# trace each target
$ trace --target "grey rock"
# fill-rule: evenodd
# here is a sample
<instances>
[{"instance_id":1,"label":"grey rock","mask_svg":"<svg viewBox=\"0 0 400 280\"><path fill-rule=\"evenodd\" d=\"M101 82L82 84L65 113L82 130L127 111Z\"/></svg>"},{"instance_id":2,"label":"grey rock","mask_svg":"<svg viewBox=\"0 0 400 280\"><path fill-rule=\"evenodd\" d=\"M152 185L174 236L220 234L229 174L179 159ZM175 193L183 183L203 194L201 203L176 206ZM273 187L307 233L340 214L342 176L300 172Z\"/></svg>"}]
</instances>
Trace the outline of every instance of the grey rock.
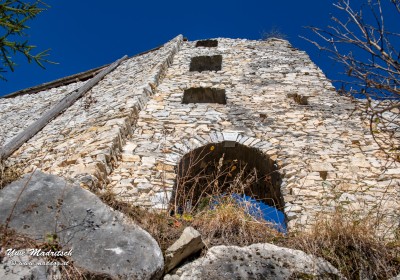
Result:
<instances>
[{"instance_id":1,"label":"grey rock","mask_svg":"<svg viewBox=\"0 0 400 280\"><path fill-rule=\"evenodd\" d=\"M205 256L181 267L172 275L166 275L163 280L194 279L293 279L343 279L336 268L326 261L307 254L301 251L280 247L270 244L254 244L247 247L227 246L217 246L210 249Z\"/></svg>"},{"instance_id":2,"label":"grey rock","mask_svg":"<svg viewBox=\"0 0 400 280\"><path fill-rule=\"evenodd\" d=\"M183 261L185 259L201 250L205 245L202 240L200 233L192 227L186 227L178 240L166 250L165 267L165 271L168 272L170 271Z\"/></svg>"},{"instance_id":3,"label":"grey rock","mask_svg":"<svg viewBox=\"0 0 400 280\"><path fill-rule=\"evenodd\" d=\"M16 200L16 205L9 224L11 228L36 240L45 240L46 235L56 233L63 250L72 249L72 259L76 265L88 271L93 275L102 275L113 278L126 279L159 279L163 271L163 259L161 250L155 240L145 231L136 225L130 222L120 213L107 206L96 196L90 192L78 186L68 183L62 178L37 171L13 183L0 191L0 224L5 223ZM17 197L20 193L21 195L17 202Z\"/></svg>"}]
</instances>

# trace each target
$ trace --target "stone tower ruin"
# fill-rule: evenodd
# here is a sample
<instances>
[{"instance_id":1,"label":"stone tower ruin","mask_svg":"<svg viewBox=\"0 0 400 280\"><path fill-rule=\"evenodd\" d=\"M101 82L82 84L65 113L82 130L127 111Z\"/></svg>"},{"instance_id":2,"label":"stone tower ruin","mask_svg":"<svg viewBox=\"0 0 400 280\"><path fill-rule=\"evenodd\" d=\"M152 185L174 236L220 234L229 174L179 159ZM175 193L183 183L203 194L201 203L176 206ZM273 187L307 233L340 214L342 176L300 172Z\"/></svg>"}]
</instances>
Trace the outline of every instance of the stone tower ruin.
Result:
<instances>
[{"instance_id":1,"label":"stone tower ruin","mask_svg":"<svg viewBox=\"0 0 400 280\"><path fill-rule=\"evenodd\" d=\"M265 41L220 38L190 42L179 36L162 46L124 60L73 104L52 120L4 160L5 171L22 175L37 169L66 178L91 190L97 189L112 191L121 201L156 209L167 209L172 196L176 195L176 177L191 164L191 156L218 160L222 155L229 160L239 160L258 170L265 180L257 184L252 191L256 198L276 207L285 214L288 229L307 229L320 214L334 212L338 207L348 209L359 215L381 215L383 231L392 235L398 227L400 167L397 163L389 164L369 133L369 129L361 118L361 114L350 99L338 95L331 83L305 52L292 47L287 41L273 38ZM17 92L0 99L0 143L4 146L62 100L81 88L105 66L36 87ZM195 169L201 170L201 164L193 163Z\"/></svg>"}]
</instances>

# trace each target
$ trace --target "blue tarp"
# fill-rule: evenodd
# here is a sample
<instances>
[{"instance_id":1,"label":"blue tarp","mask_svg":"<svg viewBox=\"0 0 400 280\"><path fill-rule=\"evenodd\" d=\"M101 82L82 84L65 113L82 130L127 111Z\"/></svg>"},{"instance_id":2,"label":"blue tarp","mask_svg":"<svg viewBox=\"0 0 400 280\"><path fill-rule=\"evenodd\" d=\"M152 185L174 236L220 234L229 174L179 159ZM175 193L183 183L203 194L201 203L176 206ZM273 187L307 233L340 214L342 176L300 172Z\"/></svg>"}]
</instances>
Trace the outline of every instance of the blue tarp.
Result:
<instances>
[{"instance_id":1,"label":"blue tarp","mask_svg":"<svg viewBox=\"0 0 400 280\"><path fill-rule=\"evenodd\" d=\"M286 234L287 230L284 213L276 208L277 207L270 206L249 196L236 194L231 195L240 205L245 207L242 207L247 210L248 214L256 218L261 218L268 222L270 222L272 227L281 232Z\"/></svg>"}]
</instances>

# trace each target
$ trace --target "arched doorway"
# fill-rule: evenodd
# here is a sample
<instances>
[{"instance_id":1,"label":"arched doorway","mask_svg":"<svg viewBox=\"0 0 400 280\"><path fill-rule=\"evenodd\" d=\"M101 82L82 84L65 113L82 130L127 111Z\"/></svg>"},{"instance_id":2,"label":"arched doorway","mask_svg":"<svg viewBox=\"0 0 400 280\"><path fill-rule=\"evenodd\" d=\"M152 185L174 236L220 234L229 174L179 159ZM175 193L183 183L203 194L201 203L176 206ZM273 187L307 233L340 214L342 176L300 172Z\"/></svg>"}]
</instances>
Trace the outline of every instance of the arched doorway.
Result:
<instances>
[{"instance_id":1,"label":"arched doorway","mask_svg":"<svg viewBox=\"0 0 400 280\"><path fill-rule=\"evenodd\" d=\"M280 211L283 213L284 204L280 189L281 179L277 166L273 160L256 148L246 146L236 142L226 141L218 143L211 143L199 148L192 150L183 156L177 166L177 177L171 201L171 204L174 211L183 212L188 212L209 202L204 200L213 196L229 194L239 194L249 198L253 201L259 201Z\"/></svg>"}]
</instances>

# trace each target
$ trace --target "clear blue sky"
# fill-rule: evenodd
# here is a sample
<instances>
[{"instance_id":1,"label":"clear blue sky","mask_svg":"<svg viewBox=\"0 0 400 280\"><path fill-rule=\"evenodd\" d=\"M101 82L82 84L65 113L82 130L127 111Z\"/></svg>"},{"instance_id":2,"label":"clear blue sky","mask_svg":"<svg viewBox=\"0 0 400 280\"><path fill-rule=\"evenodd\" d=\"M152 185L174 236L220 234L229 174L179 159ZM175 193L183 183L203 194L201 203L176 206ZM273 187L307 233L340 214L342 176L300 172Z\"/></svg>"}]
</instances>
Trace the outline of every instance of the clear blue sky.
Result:
<instances>
[{"instance_id":1,"label":"clear blue sky","mask_svg":"<svg viewBox=\"0 0 400 280\"><path fill-rule=\"evenodd\" d=\"M190 40L219 37L260 39L264 31L268 32L271 28L276 27L285 34L292 45L306 51L317 65L332 78L333 64L313 46L298 36L311 36L310 32L302 27L309 25L324 27L329 24L330 14L336 12L332 5L334 1L318 0L309 1L288 0L284 1L250 0L212 1L208 0L196 1L110 1L100 0L96 1L78 0L59 1L49 0L47 2L51 7L29 23L31 27L28 33L30 43L38 46L38 50L51 49L50 59L60 64L48 65L44 71L35 64L28 64L24 58L17 59L18 66L13 73L6 73L7 82L0 82L0 96L12 92L110 63L126 54L130 56L163 44L181 33ZM362 0L352 0L357 6Z\"/></svg>"}]
</instances>

